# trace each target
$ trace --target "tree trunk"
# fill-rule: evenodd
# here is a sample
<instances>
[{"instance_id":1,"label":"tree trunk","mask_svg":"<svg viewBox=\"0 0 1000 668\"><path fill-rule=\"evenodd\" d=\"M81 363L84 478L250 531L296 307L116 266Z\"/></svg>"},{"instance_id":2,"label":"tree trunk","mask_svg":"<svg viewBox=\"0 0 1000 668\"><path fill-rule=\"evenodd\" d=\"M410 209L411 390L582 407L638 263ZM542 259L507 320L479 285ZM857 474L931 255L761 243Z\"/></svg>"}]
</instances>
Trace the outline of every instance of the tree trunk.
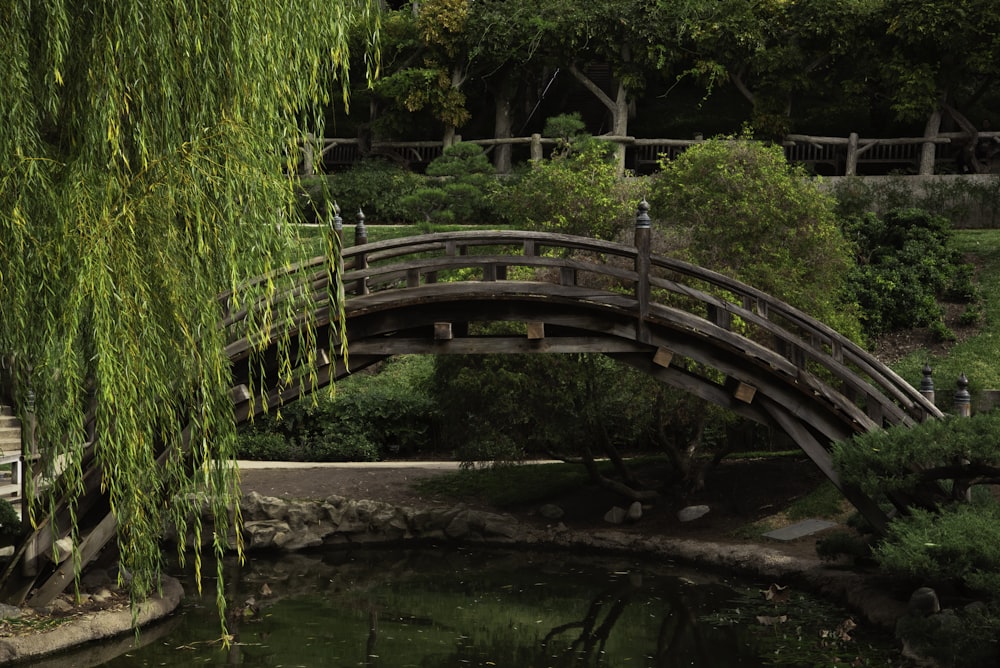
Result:
<instances>
[{"instance_id":1,"label":"tree trunk","mask_svg":"<svg viewBox=\"0 0 1000 668\"><path fill-rule=\"evenodd\" d=\"M512 106L513 94L515 86L511 83L510 77L505 77L500 85L495 87L495 106L494 139L504 139L512 137ZM498 174L509 174L512 166L512 146L508 144L499 144L494 147L493 161L495 169Z\"/></svg>"},{"instance_id":2,"label":"tree trunk","mask_svg":"<svg viewBox=\"0 0 1000 668\"><path fill-rule=\"evenodd\" d=\"M612 117L612 132L613 136L623 137L627 136L628 126L628 107L627 94L623 84L619 81L615 100L613 100L595 83L574 65L569 68L574 77L607 108ZM618 176L624 176L625 154L625 147L623 143L617 142L615 153L617 165Z\"/></svg>"},{"instance_id":3,"label":"tree trunk","mask_svg":"<svg viewBox=\"0 0 1000 668\"><path fill-rule=\"evenodd\" d=\"M962 161L960 166L964 167L964 171L968 173L984 173L988 171L987 167L980 160L976 150L979 142L979 132L975 125L963 114L949 104L945 103L941 106L954 120L959 127L969 136L961 150Z\"/></svg>"},{"instance_id":4,"label":"tree trunk","mask_svg":"<svg viewBox=\"0 0 1000 668\"><path fill-rule=\"evenodd\" d=\"M457 128L454 124L445 124L444 132L442 139L443 149L448 147L454 144L456 140ZM454 67L451 72L451 89L459 90L464 83L466 77L461 67Z\"/></svg>"},{"instance_id":5,"label":"tree trunk","mask_svg":"<svg viewBox=\"0 0 1000 668\"><path fill-rule=\"evenodd\" d=\"M919 170L919 175L932 175L934 172L936 145L930 141L923 144L922 149ZM924 136L925 139L932 139L937 137L940 129L942 115L940 108L936 108L929 117L925 127Z\"/></svg>"},{"instance_id":6,"label":"tree trunk","mask_svg":"<svg viewBox=\"0 0 1000 668\"><path fill-rule=\"evenodd\" d=\"M619 81L615 104L615 108L612 112L612 135L620 137L626 137L628 132L628 126L629 112L627 95L624 85ZM617 172L619 176L624 176L625 170L625 150L626 148L624 143L616 143L615 155L617 167Z\"/></svg>"}]
</instances>

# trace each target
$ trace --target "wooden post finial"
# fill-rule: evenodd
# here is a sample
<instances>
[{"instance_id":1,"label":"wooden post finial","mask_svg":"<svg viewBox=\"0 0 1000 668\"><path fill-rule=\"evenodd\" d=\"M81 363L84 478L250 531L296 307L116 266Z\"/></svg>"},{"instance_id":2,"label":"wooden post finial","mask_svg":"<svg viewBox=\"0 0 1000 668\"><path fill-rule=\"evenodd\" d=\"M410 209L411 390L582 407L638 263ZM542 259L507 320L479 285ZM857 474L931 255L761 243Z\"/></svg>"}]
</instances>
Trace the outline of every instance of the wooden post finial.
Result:
<instances>
[{"instance_id":1,"label":"wooden post finial","mask_svg":"<svg viewBox=\"0 0 1000 668\"><path fill-rule=\"evenodd\" d=\"M360 206L357 215L357 222L355 228L355 245L361 245L367 243L368 239L367 231L365 225L365 215Z\"/></svg>"},{"instance_id":2,"label":"wooden post finial","mask_svg":"<svg viewBox=\"0 0 1000 668\"><path fill-rule=\"evenodd\" d=\"M935 389L932 374L932 367L926 362L922 370L922 378L919 389L920 393L932 403L935 401Z\"/></svg>"},{"instance_id":3,"label":"wooden post finial","mask_svg":"<svg viewBox=\"0 0 1000 668\"><path fill-rule=\"evenodd\" d=\"M334 214L332 221L333 230L339 240L342 240L343 228L343 220L340 214L341 210L338 204L335 200L333 203L333 210Z\"/></svg>"},{"instance_id":4,"label":"wooden post finial","mask_svg":"<svg viewBox=\"0 0 1000 668\"><path fill-rule=\"evenodd\" d=\"M971 396L968 390L969 381L963 371L957 381L957 389L954 396L954 409L956 414L961 417L970 417L971 413Z\"/></svg>"},{"instance_id":5,"label":"wooden post finial","mask_svg":"<svg viewBox=\"0 0 1000 668\"><path fill-rule=\"evenodd\" d=\"M648 203L644 198L638 205L635 225L637 229L646 229L651 227L651 220L648 214L649 208L650 208Z\"/></svg>"}]
</instances>

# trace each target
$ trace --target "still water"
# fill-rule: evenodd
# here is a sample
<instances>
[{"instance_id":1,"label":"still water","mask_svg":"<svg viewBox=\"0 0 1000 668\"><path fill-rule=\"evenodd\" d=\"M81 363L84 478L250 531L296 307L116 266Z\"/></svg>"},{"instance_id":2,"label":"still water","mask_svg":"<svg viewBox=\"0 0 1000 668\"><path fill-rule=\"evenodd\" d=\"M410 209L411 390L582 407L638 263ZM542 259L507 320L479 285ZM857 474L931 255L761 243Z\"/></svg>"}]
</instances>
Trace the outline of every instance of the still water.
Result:
<instances>
[{"instance_id":1,"label":"still water","mask_svg":"<svg viewBox=\"0 0 1000 668\"><path fill-rule=\"evenodd\" d=\"M132 637L46 661L46 668L98 666L126 667L145 666L428 667L493 666L517 668L587 666L711 667L775 665L780 654L794 665L836 665L846 648L832 636L835 621L847 617L838 610L816 627L803 630L803 623L764 599L761 583L743 582L639 558L584 555L570 553L426 548L410 550L333 550L268 558L255 554L241 567L228 563L229 632L234 636L228 650L221 645L213 581L206 580L203 596L197 596L189 573L177 572L189 593L180 611L168 620L144 630L137 648ZM866 646L870 659L854 665L883 665L886 649ZM800 636L795 649L775 643L775 637ZM856 655L860 644L853 637L846 651ZM802 635L808 647L818 658L803 654ZM798 602L803 611L814 604Z\"/></svg>"}]
</instances>

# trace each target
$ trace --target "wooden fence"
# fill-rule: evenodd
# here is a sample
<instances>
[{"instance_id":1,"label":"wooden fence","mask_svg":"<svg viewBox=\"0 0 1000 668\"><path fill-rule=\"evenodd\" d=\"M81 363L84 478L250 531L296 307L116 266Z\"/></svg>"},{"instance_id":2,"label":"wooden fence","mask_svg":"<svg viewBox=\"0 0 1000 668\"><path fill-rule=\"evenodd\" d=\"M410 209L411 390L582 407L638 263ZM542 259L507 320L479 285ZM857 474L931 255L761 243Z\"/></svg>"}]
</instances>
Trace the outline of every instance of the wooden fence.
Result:
<instances>
[{"instance_id":1,"label":"wooden fence","mask_svg":"<svg viewBox=\"0 0 1000 668\"><path fill-rule=\"evenodd\" d=\"M1000 132L980 132L975 138L964 132L941 133L933 137L865 138L853 133L846 137L817 136L793 134L786 136L782 143L788 162L800 164L819 174L830 176L870 175L891 173L914 174L954 173L963 171L962 156L974 142L986 142L990 150L982 163L988 168L994 153L1000 153ZM420 171L443 152L444 145L438 141L375 142L362 151L357 138L327 138L322 140L319 158L328 169L336 169L351 166L367 156L381 156ZM641 174L656 171L660 157L674 158L690 146L701 143L703 139L674 139L603 136L600 138L625 145L627 168ZM558 140L535 135L502 139L473 139L464 141L482 146L488 151L505 144L518 148L521 159L541 159L550 153ZM311 147L307 147L303 163L303 172L311 175L316 158Z\"/></svg>"}]
</instances>

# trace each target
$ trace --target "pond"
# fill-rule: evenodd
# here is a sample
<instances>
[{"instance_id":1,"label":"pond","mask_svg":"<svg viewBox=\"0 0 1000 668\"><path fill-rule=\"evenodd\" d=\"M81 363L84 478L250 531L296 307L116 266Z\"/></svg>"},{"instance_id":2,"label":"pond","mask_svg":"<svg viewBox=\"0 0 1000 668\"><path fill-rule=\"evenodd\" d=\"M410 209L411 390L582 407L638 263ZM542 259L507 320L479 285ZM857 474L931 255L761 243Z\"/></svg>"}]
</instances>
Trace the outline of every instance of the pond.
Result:
<instances>
[{"instance_id":1,"label":"pond","mask_svg":"<svg viewBox=\"0 0 1000 668\"><path fill-rule=\"evenodd\" d=\"M44 661L45 668L100 666L357 666L395 668L453 666L576 667L595 666L706 667L792 665L886 665L893 649L890 640L842 625L849 615L801 594L682 567L630 557L582 555L578 553L465 549L383 549L337 550L266 557L254 553L245 565L228 564L229 630L233 637L229 649L222 648L213 581L206 580L204 595L195 593L190 572L176 572L189 592L178 615L143 630L138 648L131 637L115 643L103 643Z\"/></svg>"}]
</instances>

